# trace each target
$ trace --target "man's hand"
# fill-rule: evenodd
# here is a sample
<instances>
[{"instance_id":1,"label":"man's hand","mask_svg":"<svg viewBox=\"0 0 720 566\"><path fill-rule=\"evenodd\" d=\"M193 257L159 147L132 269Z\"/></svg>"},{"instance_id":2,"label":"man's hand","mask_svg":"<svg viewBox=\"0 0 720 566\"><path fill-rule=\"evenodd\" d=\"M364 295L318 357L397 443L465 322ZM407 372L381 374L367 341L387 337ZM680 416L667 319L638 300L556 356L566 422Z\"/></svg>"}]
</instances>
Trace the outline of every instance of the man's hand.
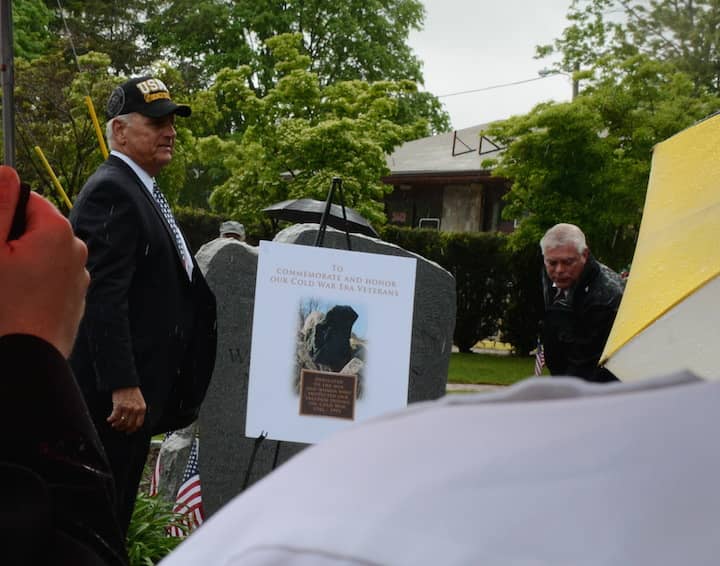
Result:
<instances>
[{"instance_id":1,"label":"man's hand","mask_svg":"<svg viewBox=\"0 0 720 566\"><path fill-rule=\"evenodd\" d=\"M113 409L106 421L116 430L129 433L135 432L141 428L144 422L147 407L141 391L139 387L128 387L119 389L113 391L112 395Z\"/></svg>"},{"instance_id":2,"label":"man's hand","mask_svg":"<svg viewBox=\"0 0 720 566\"><path fill-rule=\"evenodd\" d=\"M70 355L85 304L85 296L90 279L86 269L87 249L84 243L75 237L69 223L52 204L35 193L31 193L27 206L26 231L19 239L7 242L20 191L20 180L14 169L0 165L0 336L16 333L34 335L50 343L66 357Z\"/></svg>"}]
</instances>

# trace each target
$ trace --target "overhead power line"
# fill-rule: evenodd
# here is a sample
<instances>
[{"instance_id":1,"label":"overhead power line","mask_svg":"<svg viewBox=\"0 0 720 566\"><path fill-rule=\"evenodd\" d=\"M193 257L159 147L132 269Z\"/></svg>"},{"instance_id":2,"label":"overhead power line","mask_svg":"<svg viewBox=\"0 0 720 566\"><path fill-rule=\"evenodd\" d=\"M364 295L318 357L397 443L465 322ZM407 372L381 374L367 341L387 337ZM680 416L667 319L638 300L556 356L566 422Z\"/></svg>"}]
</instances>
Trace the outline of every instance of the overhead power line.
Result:
<instances>
[{"instance_id":1,"label":"overhead power line","mask_svg":"<svg viewBox=\"0 0 720 566\"><path fill-rule=\"evenodd\" d=\"M543 79L551 75L546 75L518 81L489 86L481 88L450 93L439 95L438 94L437 98L442 98L455 96L479 92L501 88L542 80Z\"/></svg>"}]
</instances>

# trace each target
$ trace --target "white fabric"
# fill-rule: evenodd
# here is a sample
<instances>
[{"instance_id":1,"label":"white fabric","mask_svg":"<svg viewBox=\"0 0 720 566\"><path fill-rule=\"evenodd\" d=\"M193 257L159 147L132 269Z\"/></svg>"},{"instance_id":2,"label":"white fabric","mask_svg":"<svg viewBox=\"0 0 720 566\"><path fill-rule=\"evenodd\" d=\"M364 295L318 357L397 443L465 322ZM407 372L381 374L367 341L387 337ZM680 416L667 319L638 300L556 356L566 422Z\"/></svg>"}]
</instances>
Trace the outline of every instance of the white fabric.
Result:
<instances>
[{"instance_id":1,"label":"white fabric","mask_svg":"<svg viewBox=\"0 0 720 566\"><path fill-rule=\"evenodd\" d=\"M642 379L660 372L688 370L706 379L720 379L718 368L718 348L720 338L720 276L713 279L665 313L646 328L638 333L613 354L605 366L623 381Z\"/></svg>"},{"instance_id":2,"label":"white fabric","mask_svg":"<svg viewBox=\"0 0 720 566\"><path fill-rule=\"evenodd\" d=\"M414 405L402 412L360 424L304 451L225 506L163 561L162 566L209 564L216 566L381 564L386 565L545 565L549 566L608 565L638 566L717 565L720 559L720 451L716 440L720 416L720 383L699 381L686 373L670 378L628 384L596 385L569 378L532 378L502 394L454 395L437 402Z\"/></svg>"}]
</instances>

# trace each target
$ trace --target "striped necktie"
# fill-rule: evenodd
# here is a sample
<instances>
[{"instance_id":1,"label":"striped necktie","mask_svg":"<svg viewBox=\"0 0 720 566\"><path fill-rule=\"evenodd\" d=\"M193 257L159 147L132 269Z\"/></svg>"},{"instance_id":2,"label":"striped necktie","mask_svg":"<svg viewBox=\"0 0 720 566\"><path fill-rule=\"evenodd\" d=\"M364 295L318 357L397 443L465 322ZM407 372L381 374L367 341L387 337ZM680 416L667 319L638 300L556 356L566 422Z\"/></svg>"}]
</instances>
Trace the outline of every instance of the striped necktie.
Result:
<instances>
[{"instance_id":1,"label":"striped necktie","mask_svg":"<svg viewBox=\"0 0 720 566\"><path fill-rule=\"evenodd\" d=\"M153 181L153 195L160 207L161 211L173 234L175 242L177 248L188 276L191 276L192 270L192 263L187 256L184 242L176 223L168 202L155 181Z\"/></svg>"},{"instance_id":2,"label":"striped necktie","mask_svg":"<svg viewBox=\"0 0 720 566\"><path fill-rule=\"evenodd\" d=\"M568 299L568 294L567 290L557 288L555 296L553 300L553 304L559 304L565 306L569 306Z\"/></svg>"}]
</instances>

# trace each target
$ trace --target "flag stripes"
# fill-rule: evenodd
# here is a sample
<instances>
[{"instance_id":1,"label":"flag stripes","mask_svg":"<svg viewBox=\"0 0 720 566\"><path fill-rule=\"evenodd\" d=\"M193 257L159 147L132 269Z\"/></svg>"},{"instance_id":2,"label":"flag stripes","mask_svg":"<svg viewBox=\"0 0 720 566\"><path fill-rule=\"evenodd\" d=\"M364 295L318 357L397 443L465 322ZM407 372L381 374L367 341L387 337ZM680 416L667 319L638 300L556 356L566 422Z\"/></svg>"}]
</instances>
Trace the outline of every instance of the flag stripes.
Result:
<instances>
[{"instance_id":1,"label":"flag stripes","mask_svg":"<svg viewBox=\"0 0 720 566\"><path fill-rule=\"evenodd\" d=\"M175 524L168 525L166 529L169 536L180 537L185 537L204 522L204 515L199 468L199 438L195 436L192 442L190 453L183 475L181 484L177 492L173 508L174 513L180 515ZM159 492L160 476L162 468L161 451L156 461L154 470L150 479L149 496L158 496ZM166 434L164 441L168 439L173 433L171 432Z\"/></svg>"},{"instance_id":2,"label":"flag stripes","mask_svg":"<svg viewBox=\"0 0 720 566\"><path fill-rule=\"evenodd\" d=\"M543 369L545 365L545 360L544 351L542 343L538 339L535 357L534 375L538 376L542 375Z\"/></svg>"},{"instance_id":3,"label":"flag stripes","mask_svg":"<svg viewBox=\"0 0 720 566\"><path fill-rule=\"evenodd\" d=\"M201 487L198 462L199 458L199 441L196 435L193 441L191 450L183 477L183 482L178 490L173 511L181 515L180 525L172 525L168 527L168 535L180 537L186 536L204 522L204 513L202 503Z\"/></svg>"}]
</instances>

